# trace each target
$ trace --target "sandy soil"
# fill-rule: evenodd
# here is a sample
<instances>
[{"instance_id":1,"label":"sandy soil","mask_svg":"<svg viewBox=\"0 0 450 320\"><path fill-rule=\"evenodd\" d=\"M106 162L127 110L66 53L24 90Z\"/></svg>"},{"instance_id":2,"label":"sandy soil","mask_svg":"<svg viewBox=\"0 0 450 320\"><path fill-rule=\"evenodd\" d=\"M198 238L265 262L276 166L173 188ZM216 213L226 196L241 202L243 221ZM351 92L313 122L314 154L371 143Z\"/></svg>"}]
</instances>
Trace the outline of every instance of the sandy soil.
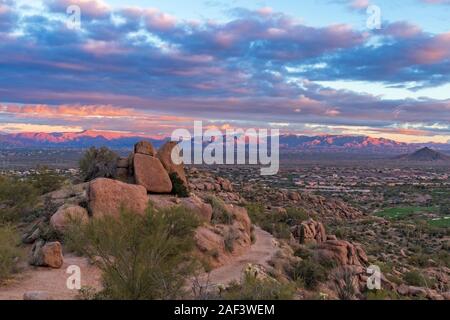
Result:
<instances>
[{"instance_id":1,"label":"sandy soil","mask_svg":"<svg viewBox=\"0 0 450 320\"><path fill-rule=\"evenodd\" d=\"M87 259L69 254L64 255L64 266L60 269L56 269L33 267L28 267L14 280L7 285L0 287L0 300L22 300L25 292L32 291L42 291L47 293L52 299L63 300L75 299L78 293L77 290L69 290L66 284L68 277L71 275L65 272L70 265L76 265L80 267L81 271L81 280L82 286L89 286L97 289L101 288L100 282L101 274L97 268L88 263ZM209 276L209 281L211 285L226 284L234 280L239 281L243 270L249 263L267 266L267 262L277 250L275 239L268 233L259 228L255 228L256 242L242 255L231 259L229 264L216 269L211 272ZM199 279L202 281L206 281L207 275L202 275Z\"/></svg>"},{"instance_id":2,"label":"sandy soil","mask_svg":"<svg viewBox=\"0 0 450 320\"><path fill-rule=\"evenodd\" d=\"M64 256L64 264L62 268L58 269L35 267L27 267L24 272L20 273L18 277L5 286L0 287L0 300L22 300L25 292L32 291L42 291L47 293L52 299L65 300L75 299L78 293L78 290L68 290L66 283L71 274L66 273L67 268L71 265L76 265L80 267L81 271L81 286L88 286L96 288L100 288L100 280L101 274L97 268L88 263L87 259L68 254Z\"/></svg>"}]
</instances>

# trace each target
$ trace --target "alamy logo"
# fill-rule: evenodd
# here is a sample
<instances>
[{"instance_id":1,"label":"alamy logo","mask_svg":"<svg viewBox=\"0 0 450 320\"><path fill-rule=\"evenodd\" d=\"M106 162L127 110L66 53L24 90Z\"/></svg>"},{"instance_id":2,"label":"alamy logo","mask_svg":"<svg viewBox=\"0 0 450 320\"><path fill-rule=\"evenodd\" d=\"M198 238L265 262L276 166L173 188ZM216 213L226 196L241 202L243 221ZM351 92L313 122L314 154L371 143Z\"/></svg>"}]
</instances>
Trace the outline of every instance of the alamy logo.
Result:
<instances>
[{"instance_id":1,"label":"alamy logo","mask_svg":"<svg viewBox=\"0 0 450 320\"><path fill-rule=\"evenodd\" d=\"M260 171L261 175L274 175L278 173L279 167L279 129L271 129L269 134L268 129L228 129L224 132L217 129L210 129L203 131L203 125L201 121L195 121L193 136L188 129L178 129L173 132L170 140L178 142L177 148L173 148L171 156L172 160L175 164L221 165L222 164L230 165L234 164L241 165L262 165Z\"/></svg>"},{"instance_id":2,"label":"alamy logo","mask_svg":"<svg viewBox=\"0 0 450 320\"><path fill-rule=\"evenodd\" d=\"M370 276L367 279L367 288L370 290L380 290L381 288L381 271L379 267L375 265L371 265L367 268L367 272Z\"/></svg>"},{"instance_id":3,"label":"alamy logo","mask_svg":"<svg viewBox=\"0 0 450 320\"><path fill-rule=\"evenodd\" d=\"M373 30L377 30L381 29L381 8L378 6L374 5L370 5L367 9L367 11L366 11L369 16L367 20L366 21L366 25L368 29Z\"/></svg>"},{"instance_id":4,"label":"alamy logo","mask_svg":"<svg viewBox=\"0 0 450 320\"><path fill-rule=\"evenodd\" d=\"M67 18L66 25L68 29L73 30L80 30L81 28L81 9L79 6L75 5L71 5L67 8L66 12L68 16Z\"/></svg>"},{"instance_id":5,"label":"alamy logo","mask_svg":"<svg viewBox=\"0 0 450 320\"><path fill-rule=\"evenodd\" d=\"M71 275L67 278L66 285L69 290L80 290L81 288L81 270L79 266L75 265L71 265L66 269L66 273Z\"/></svg>"}]
</instances>

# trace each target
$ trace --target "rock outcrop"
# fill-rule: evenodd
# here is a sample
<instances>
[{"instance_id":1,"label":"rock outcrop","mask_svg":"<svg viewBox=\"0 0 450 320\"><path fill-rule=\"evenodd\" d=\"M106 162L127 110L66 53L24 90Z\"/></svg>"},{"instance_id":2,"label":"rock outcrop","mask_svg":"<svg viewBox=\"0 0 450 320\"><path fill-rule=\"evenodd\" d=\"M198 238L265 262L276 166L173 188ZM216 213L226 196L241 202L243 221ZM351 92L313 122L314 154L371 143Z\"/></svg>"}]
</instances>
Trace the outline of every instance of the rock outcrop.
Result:
<instances>
[{"instance_id":1,"label":"rock outcrop","mask_svg":"<svg viewBox=\"0 0 450 320\"><path fill-rule=\"evenodd\" d=\"M312 218L307 221L303 221L300 225L295 226L292 231L295 238L298 239L301 244L316 243L321 243L327 240L327 236L326 233L325 228L321 222L314 221Z\"/></svg>"},{"instance_id":2,"label":"rock outcrop","mask_svg":"<svg viewBox=\"0 0 450 320\"><path fill-rule=\"evenodd\" d=\"M143 186L124 183L116 180L103 178L99 178L90 182L89 191L89 209L91 214L95 219L106 215L119 216L122 209L128 210L139 214L143 214L147 208L148 204L148 198L147 191Z\"/></svg>"},{"instance_id":3,"label":"rock outcrop","mask_svg":"<svg viewBox=\"0 0 450 320\"><path fill-rule=\"evenodd\" d=\"M340 266L352 265L355 266L366 266L368 263L368 258L365 252L360 245L343 240L328 240L319 244L315 252L319 260L327 261L331 261L335 263Z\"/></svg>"},{"instance_id":4,"label":"rock outcrop","mask_svg":"<svg viewBox=\"0 0 450 320\"><path fill-rule=\"evenodd\" d=\"M227 263L232 256L238 256L250 247L252 242L252 228L250 219L245 208L231 205L227 205L225 209L229 210L233 217L233 223L228 225L222 224L217 224L213 225L209 224L200 227L196 230L195 239L198 252L201 258L205 260L212 266L217 267Z\"/></svg>"}]
</instances>

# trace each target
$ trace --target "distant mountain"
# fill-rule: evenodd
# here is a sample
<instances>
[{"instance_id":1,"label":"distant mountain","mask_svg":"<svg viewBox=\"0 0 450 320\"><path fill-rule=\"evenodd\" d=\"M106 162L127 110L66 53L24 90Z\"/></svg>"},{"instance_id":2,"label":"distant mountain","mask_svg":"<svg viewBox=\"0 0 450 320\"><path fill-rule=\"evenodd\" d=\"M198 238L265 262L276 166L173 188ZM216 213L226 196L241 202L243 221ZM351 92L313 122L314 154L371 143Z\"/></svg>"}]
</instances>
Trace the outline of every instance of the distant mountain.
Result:
<instances>
[{"instance_id":1,"label":"distant mountain","mask_svg":"<svg viewBox=\"0 0 450 320\"><path fill-rule=\"evenodd\" d=\"M439 162L450 161L450 156L448 156L440 152L438 152L427 147L425 147L418 150L411 154L408 154L397 157L397 159L405 161L409 161L430 162Z\"/></svg>"},{"instance_id":2,"label":"distant mountain","mask_svg":"<svg viewBox=\"0 0 450 320\"><path fill-rule=\"evenodd\" d=\"M280 149L285 152L291 153L304 152L340 152L390 154L403 154L410 153L422 147L430 147L440 150L450 150L450 144L409 144L382 138L374 138L366 136L332 135L306 136L302 135L280 135ZM131 134L103 131L88 130L80 132L34 133L0 134L0 148L68 148L79 149L94 146L98 147L105 146L116 149L130 148L137 142L141 140L149 140L157 147L163 144L168 139L155 139L148 137Z\"/></svg>"},{"instance_id":3,"label":"distant mountain","mask_svg":"<svg viewBox=\"0 0 450 320\"><path fill-rule=\"evenodd\" d=\"M408 144L382 138L374 138L366 136L331 135L313 136L284 135L280 137L280 145L285 148L290 149L318 149L322 148L329 149L353 149L388 148L398 148L407 147Z\"/></svg>"},{"instance_id":4,"label":"distant mountain","mask_svg":"<svg viewBox=\"0 0 450 320\"><path fill-rule=\"evenodd\" d=\"M112 148L130 148L137 142L141 140L149 140L157 147L161 145L165 140L154 139L146 137L128 134L114 132L86 130L88 131L76 132L39 133L0 134L0 147L5 148L87 148L93 146L97 147L106 146Z\"/></svg>"}]
</instances>

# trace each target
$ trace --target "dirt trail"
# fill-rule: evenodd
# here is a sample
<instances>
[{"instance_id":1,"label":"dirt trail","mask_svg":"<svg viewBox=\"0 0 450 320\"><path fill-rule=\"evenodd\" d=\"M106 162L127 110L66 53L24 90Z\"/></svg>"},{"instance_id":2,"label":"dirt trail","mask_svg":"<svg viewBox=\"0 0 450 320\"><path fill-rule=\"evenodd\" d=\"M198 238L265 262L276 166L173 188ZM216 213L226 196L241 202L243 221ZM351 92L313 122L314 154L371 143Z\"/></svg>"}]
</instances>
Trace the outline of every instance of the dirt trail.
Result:
<instances>
[{"instance_id":1,"label":"dirt trail","mask_svg":"<svg viewBox=\"0 0 450 320\"><path fill-rule=\"evenodd\" d=\"M233 281L240 281L242 274L242 272L248 264L262 265L264 267L269 267L268 262L270 259L278 250L275 238L269 233L257 227L255 227L256 242L251 246L247 252L240 256L234 258L229 263L210 272L209 279L210 285L227 284ZM199 280L205 281L208 275L202 275Z\"/></svg>"},{"instance_id":2,"label":"dirt trail","mask_svg":"<svg viewBox=\"0 0 450 320\"><path fill-rule=\"evenodd\" d=\"M77 290L69 290L66 285L67 278L71 275L66 273L67 267L71 265L76 265L80 267L81 271L81 280L82 286L89 286L97 289L101 287L100 283L101 273L97 268L88 263L87 259L68 254L64 256L64 266L60 269L41 268L35 267L29 267L13 282L6 286L0 288L0 300L22 300L25 292L30 291L42 291L48 293L51 298L61 300L75 299L78 293ZM273 236L259 228L255 228L256 242L242 255L234 258L226 265L213 270L210 274L209 280L211 285L222 284L226 284L234 280L240 281L243 269L250 263L268 267L267 262L273 255L278 250ZM206 279L206 274L199 278L202 280Z\"/></svg>"},{"instance_id":3,"label":"dirt trail","mask_svg":"<svg viewBox=\"0 0 450 320\"><path fill-rule=\"evenodd\" d=\"M64 256L64 266L60 269L55 269L35 267L29 267L14 280L9 285L0 287L0 300L22 300L25 292L30 291L42 291L47 293L51 298L61 300L68 300L75 299L78 293L78 290L69 290L66 284L67 278L71 275L65 272L70 265L76 265L80 267L81 271L81 282L82 286L88 286L96 288L100 288L100 280L101 274L97 268L88 263L87 259L68 254Z\"/></svg>"}]
</instances>

